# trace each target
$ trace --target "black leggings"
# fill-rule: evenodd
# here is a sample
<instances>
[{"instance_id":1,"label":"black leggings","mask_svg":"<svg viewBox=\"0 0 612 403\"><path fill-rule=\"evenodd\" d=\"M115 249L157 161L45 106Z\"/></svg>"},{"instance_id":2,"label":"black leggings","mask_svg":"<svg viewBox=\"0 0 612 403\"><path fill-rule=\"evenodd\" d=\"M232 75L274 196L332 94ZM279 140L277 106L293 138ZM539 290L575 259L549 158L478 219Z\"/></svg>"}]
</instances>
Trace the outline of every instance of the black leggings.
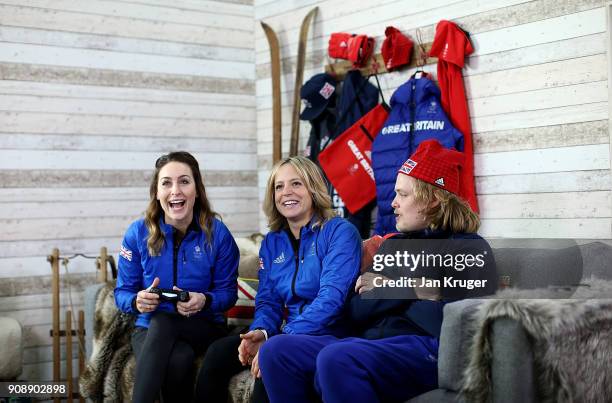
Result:
<instances>
[{"instance_id":1,"label":"black leggings","mask_svg":"<svg viewBox=\"0 0 612 403\"><path fill-rule=\"evenodd\" d=\"M176 313L158 312L153 315L148 329L137 327L132 336L132 345L136 358L136 369L132 402L137 403L148 403L153 402L158 398L161 387L164 402L190 402L193 390L193 378L194 360L197 355L203 353L213 341L226 335L227 331L223 325L212 323L206 318L195 317L187 318Z\"/></svg>"},{"instance_id":2,"label":"black leggings","mask_svg":"<svg viewBox=\"0 0 612 403\"><path fill-rule=\"evenodd\" d=\"M217 340L211 344L207 351L201 368L198 376L195 397L195 401L205 403L224 403L228 401L228 387L231 377L240 372L248 368L242 365L238 358L238 347L241 342L239 335L231 335ZM268 403L269 400L261 378L257 378L255 382L253 393L251 397L251 403Z\"/></svg>"}]
</instances>

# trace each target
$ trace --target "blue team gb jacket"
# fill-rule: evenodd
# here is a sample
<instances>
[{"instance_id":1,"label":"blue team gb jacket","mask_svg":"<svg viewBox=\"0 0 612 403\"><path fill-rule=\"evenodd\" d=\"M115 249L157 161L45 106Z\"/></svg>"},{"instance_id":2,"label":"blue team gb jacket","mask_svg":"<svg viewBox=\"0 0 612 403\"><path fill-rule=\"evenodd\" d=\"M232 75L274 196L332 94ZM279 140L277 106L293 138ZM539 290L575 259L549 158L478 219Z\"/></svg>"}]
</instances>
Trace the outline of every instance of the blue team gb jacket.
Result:
<instances>
[{"instance_id":1,"label":"blue team gb jacket","mask_svg":"<svg viewBox=\"0 0 612 403\"><path fill-rule=\"evenodd\" d=\"M160 278L159 288L171 288L175 285L183 290L204 293L211 299L210 305L196 315L206 316L216 323L224 323L223 312L233 306L237 299L237 279L239 259L239 250L230 232L220 220L214 218L212 227L213 241L211 246L207 241L206 234L197 224L190 226L177 251L176 258L176 283L174 283L174 227L165 224L163 217L160 221L160 226L165 235L165 241L159 256L150 256L147 247L148 231L142 218L131 224L124 237L118 265L118 276L115 291L115 301L121 311L129 313L139 313L132 307L132 301L138 292L150 286L156 276ZM151 313L140 313L136 321L136 326L148 327ZM157 310L174 311L175 307L169 302L162 302Z\"/></svg>"},{"instance_id":2,"label":"blue team gb jacket","mask_svg":"<svg viewBox=\"0 0 612 403\"><path fill-rule=\"evenodd\" d=\"M361 239L355 227L344 219L336 217L313 229L312 222L301 229L298 255L294 253L290 237L286 230L282 230L268 233L262 243L260 251L259 289L256 298L255 319L250 329L265 329L270 337L279 333L283 317L283 308L287 306L288 312L287 323L281 331L287 334L340 334L341 330L338 326L346 299L359 273L361 257Z\"/></svg>"},{"instance_id":3,"label":"blue team gb jacket","mask_svg":"<svg viewBox=\"0 0 612 403\"><path fill-rule=\"evenodd\" d=\"M395 91L390 101L391 111L387 120L379 133L374 140L372 147L372 165L375 177L378 209L378 213L376 225L376 233L382 235L396 231L395 224L395 219L391 205L394 195L394 187L398 171L402 164L412 155L420 143L429 139L436 139L446 148L454 148L459 151L463 151L463 135L456 129L452 125L441 106L440 99L440 91L433 81L427 78L412 78Z\"/></svg>"}]
</instances>

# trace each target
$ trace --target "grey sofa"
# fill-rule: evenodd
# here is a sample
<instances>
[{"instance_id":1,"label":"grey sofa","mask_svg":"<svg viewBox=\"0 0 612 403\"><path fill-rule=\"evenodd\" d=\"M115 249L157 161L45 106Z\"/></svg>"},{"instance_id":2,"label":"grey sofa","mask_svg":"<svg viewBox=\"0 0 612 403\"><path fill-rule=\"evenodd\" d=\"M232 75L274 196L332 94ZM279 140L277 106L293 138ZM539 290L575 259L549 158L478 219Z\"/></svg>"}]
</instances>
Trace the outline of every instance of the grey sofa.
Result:
<instances>
[{"instance_id":1,"label":"grey sofa","mask_svg":"<svg viewBox=\"0 0 612 403\"><path fill-rule=\"evenodd\" d=\"M612 279L612 273L609 267L612 260L612 246L599 242L590 243L577 246L571 242L527 240L506 240L492 243L499 276L509 280L512 287L523 288L537 288L552 284L558 286L574 285L592 277ZM492 349L490 378L492 391L492 402L538 402L538 392L531 340L518 322L508 318L500 318L491 325L491 339ZM445 305L438 361L439 388L411 399L409 403L464 401L459 393L464 383L464 371L468 362L469 348L474 334L473 315L485 300L463 300ZM88 335L92 335L95 302L100 286L96 285L86 291L86 330ZM242 383L246 383L249 376L242 374ZM88 352L92 336L88 336Z\"/></svg>"},{"instance_id":2,"label":"grey sofa","mask_svg":"<svg viewBox=\"0 0 612 403\"><path fill-rule=\"evenodd\" d=\"M575 288L570 286L593 279L612 279L612 247L602 242L595 242L572 246L572 242L526 240L518 241L507 240L492 243L499 276L509 278L512 287L534 289L552 285L560 287L567 286L567 298ZM490 373L491 401L503 403L517 402L528 403L540 401L532 341L521 324L515 320L503 317L493 321L490 328L491 356L489 361ZM459 392L463 387L465 379L464 373L469 359L469 351L474 335L474 314L486 300L463 300L445 305L438 361L438 380L439 388L411 399L409 403L442 402L465 402Z\"/></svg>"}]
</instances>

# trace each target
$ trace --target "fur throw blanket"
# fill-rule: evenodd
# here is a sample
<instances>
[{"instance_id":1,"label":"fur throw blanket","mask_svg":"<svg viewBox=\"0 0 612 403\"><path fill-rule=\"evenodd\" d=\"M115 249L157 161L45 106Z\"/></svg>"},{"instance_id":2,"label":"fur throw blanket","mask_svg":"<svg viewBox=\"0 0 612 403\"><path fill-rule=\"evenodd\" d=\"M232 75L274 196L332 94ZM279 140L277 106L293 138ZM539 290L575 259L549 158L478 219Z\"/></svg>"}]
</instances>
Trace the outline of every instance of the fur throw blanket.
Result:
<instances>
[{"instance_id":1,"label":"fur throw blanket","mask_svg":"<svg viewBox=\"0 0 612 403\"><path fill-rule=\"evenodd\" d=\"M470 352L470 360L464 375L464 386L462 392L468 402L489 402L493 400L491 380L491 366L492 356L490 335L491 325L496 318L508 317L520 323L533 343L534 364L537 369L536 382L539 400L545 402L604 402L612 396L612 313L612 281L592 279L576 289L570 299L540 299L545 298L569 298L567 290L524 290L508 289L498 293L499 298L486 301L477 311L474 318L475 332Z\"/></svg>"},{"instance_id":2,"label":"fur throw blanket","mask_svg":"<svg viewBox=\"0 0 612 403\"><path fill-rule=\"evenodd\" d=\"M95 402L130 402L134 380L135 359L131 347L131 335L133 330L134 316L122 313L116 307L114 299L114 283L108 283L100 289L96 299L93 338L92 353L84 372L79 379L80 392L82 396ZM235 238L240 251L239 276L250 278L257 278L257 271L259 267L259 247L263 238L262 234L254 234L247 238ZM249 403L254 381L247 369L233 377L230 382L230 400L235 403ZM195 365L199 369L203 356L197 358Z\"/></svg>"},{"instance_id":3,"label":"fur throw blanket","mask_svg":"<svg viewBox=\"0 0 612 403\"><path fill-rule=\"evenodd\" d=\"M100 289L96 302L93 342L93 349L90 360L79 380L80 391L82 396L95 402L113 402L130 401L131 399L135 361L132 352L130 341L134 319L132 315L121 313L116 307L113 294L114 284L108 283Z\"/></svg>"},{"instance_id":4,"label":"fur throw blanket","mask_svg":"<svg viewBox=\"0 0 612 403\"><path fill-rule=\"evenodd\" d=\"M131 401L134 380L135 360L130 343L134 320L132 315L122 313L116 307L113 294L114 284L109 283L100 289L96 301L93 343L93 350L86 368L79 381L80 390L83 397L94 402L114 403ZM247 370L238 374L231 379L229 389L231 403L249 403L254 381L249 371ZM199 356L194 364L198 369L201 364L203 356Z\"/></svg>"}]
</instances>

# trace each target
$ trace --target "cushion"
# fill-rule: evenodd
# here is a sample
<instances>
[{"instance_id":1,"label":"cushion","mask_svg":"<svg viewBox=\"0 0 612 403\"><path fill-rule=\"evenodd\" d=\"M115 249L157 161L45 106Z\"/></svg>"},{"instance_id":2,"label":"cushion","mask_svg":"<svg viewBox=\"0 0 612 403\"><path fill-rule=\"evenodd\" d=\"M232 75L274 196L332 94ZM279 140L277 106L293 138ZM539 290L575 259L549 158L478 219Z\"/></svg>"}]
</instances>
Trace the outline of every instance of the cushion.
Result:
<instances>
[{"instance_id":1,"label":"cushion","mask_svg":"<svg viewBox=\"0 0 612 403\"><path fill-rule=\"evenodd\" d=\"M509 276L509 286L523 288L544 288L551 285L574 285L580 283L582 276L582 255L579 247L575 244L562 248L533 248L527 247L493 248L499 276Z\"/></svg>"},{"instance_id":2,"label":"cushion","mask_svg":"<svg viewBox=\"0 0 612 403\"><path fill-rule=\"evenodd\" d=\"M258 287L259 252L259 248L264 235L259 234L254 234L250 236L242 238L236 238L236 242L240 251L240 261L238 270L239 274L238 283L238 299L234 307L229 310L226 314L227 322L228 326L232 332L238 332L251 324L254 317L255 299Z\"/></svg>"},{"instance_id":3,"label":"cushion","mask_svg":"<svg viewBox=\"0 0 612 403\"><path fill-rule=\"evenodd\" d=\"M610 268L610 262L612 262L612 246L609 245L602 242L592 242L580 246L583 259L583 278L588 279L593 277L603 279L612 279L612 271Z\"/></svg>"},{"instance_id":4,"label":"cushion","mask_svg":"<svg viewBox=\"0 0 612 403\"><path fill-rule=\"evenodd\" d=\"M362 273L366 272L368 268L372 265L374 256L381 245L384 241L386 239L378 235L372 237L363 241L362 244L362 257L360 271Z\"/></svg>"},{"instance_id":5,"label":"cushion","mask_svg":"<svg viewBox=\"0 0 612 403\"><path fill-rule=\"evenodd\" d=\"M240 330L250 325L254 318L255 304L255 299L257 292L259 281L256 279L238 277L238 299L234 307L227 311L226 315L228 327L232 330Z\"/></svg>"}]
</instances>

